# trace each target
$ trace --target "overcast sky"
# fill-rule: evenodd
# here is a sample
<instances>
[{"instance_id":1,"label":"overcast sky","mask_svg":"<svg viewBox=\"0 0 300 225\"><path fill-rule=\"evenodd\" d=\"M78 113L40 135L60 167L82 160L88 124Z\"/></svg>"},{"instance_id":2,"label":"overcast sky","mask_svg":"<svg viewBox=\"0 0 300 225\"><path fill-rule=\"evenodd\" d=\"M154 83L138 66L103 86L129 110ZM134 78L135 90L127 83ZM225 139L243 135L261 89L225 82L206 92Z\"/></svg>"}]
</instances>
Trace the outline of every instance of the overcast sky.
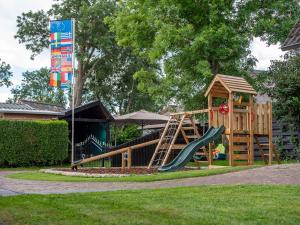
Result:
<instances>
[{"instance_id":1,"label":"overcast sky","mask_svg":"<svg viewBox=\"0 0 300 225\"><path fill-rule=\"evenodd\" d=\"M12 81L14 85L20 84L22 77L22 73L27 70L31 71L43 67L49 67L50 61L49 57L50 57L49 51L45 51L40 56L36 57L34 61L30 60L30 52L14 38L16 31L16 20L17 16L24 12L31 10L35 11L41 9L47 10L51 7L52 1L50 0L0 0L0 25L1 29L0 38L0 58L11 65L13 74L14 74ZM259 39L255 39L251 46L253 55L259 60L255 69L267 69L270 64L270 60L279 59L282 53L278 46L274 45L274 46L267 47L265 43L261 42ZM0 87L0 102L4 102L11 96L10 92L10 88Z\"/></svg>"}]
</instances>

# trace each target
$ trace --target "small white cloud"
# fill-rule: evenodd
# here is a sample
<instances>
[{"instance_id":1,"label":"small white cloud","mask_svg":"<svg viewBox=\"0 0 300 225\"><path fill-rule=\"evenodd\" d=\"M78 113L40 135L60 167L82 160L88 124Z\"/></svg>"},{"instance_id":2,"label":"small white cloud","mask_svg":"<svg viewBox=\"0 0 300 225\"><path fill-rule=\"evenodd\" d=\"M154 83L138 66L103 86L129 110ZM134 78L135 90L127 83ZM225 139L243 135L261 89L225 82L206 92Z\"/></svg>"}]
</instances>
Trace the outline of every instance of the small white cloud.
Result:
<instances>
[{"instance_id":1,"label":"small white cloud","mask_svg":"<svg viewBox=\"0 0 300 225\"><path fill-rule=\"evenodd\" d=\"M266 43L266 42L261 41L259 38L255 38L251 44L252 55L256 58L257 58L258 61L256 65L256 69L263 70L267 70L271 63L271 60L279 60L284 53L281 51L280 46L280 45L272 45L268 46Z\"/></svg>"}]
</instances>

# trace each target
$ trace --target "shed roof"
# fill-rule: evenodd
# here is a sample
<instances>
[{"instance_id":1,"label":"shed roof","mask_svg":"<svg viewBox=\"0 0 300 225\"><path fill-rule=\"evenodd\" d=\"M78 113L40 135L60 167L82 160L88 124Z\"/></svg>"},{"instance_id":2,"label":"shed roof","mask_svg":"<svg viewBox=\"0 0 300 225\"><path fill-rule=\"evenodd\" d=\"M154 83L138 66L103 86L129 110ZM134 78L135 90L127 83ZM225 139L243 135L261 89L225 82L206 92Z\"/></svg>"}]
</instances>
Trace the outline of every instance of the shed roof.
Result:
<instances>
[{"instance_id":1,"label":"shed roof","mask_svg":"<svg viewBox=\"0 0 300 225\"><path fill-rule=\"evenodd\" d=\"M212 82L210 84L205 93L205 96L207 96L215 85L217 84L215 83L221 83L221 84L226 90L229 93L235 92L252 94L256 95L257 93L253 88L244 78L240 77L230 76L228 75L216 74Z\"/></svg>"},{"instance_id":2,"label":"shed roof","mask_svg":"<svg viewBox=\"0 0 300 225\"><path fill-rule=\"evenodd\" d=\"M99 120L108 121L106 122L115 120L114 119L113 117L105 107L100 100L96 100L77 107L74 110L74 116L76 120L76 118L85 119L95 119L95 122L98 118ZM67 110L64 115L60 117L60 119L71 120L72 116L72 109Z\"/></svg>"},{"instance_id":3,"label":"shed roof","mask_svg":"<svg viewBox=\"0 0 300 225\"><path fill-rule=\"evenodd\" d=\"M58 110L57 106L53 107L55 106L48 104L44 103L40 103L36 102L35 105L31 105L27 103L31 101L22 101L18 103L0 103L0 113L4 113L23 114L32 114L51 115L57 115L55 116L61 115L63 114L63 110ZM42 107L38 107L39 105L43 105L43 109Z\"/></svg>"},{"instance_id":4,"label":"shed roof","mask_svg":"<svg viewBox=\"0 0 300 225\"><path fill-rule=\"evenodd\" d=\"M297 23L294 26L288 35L281 48L284 51L294 49L300 47L300 18Z\"/></svg>"}]
</instances>

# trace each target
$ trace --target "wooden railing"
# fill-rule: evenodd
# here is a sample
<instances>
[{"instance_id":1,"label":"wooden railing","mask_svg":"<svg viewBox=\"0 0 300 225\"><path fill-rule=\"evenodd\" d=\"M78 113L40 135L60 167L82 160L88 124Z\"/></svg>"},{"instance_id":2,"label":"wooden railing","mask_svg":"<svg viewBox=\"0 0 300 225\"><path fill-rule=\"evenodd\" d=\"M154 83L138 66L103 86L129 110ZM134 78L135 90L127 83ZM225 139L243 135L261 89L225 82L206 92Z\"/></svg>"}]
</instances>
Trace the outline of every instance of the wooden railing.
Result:
<instances>
[{"instance_id":1,"label":"wooden railing","mask_svg":"<svg viewBox=\"0 0 300 225\"><path fill-rule=\"evenodd\" d=\"M250 126L250 120L253 124L254 134L265 135L269 135L270 123L270 113L272 113L272 106L270 102L265 104L254 104L253 110L249 111L249 107L247 106L243 109L234 109L233 118L233 128L234 132L249 132ZM210 114L211 118L211 125L215 127L219 127L223 124L227 129L229 126L229 114L223 114L219 112L219 107L212 107Z\"/></svg>"}]
</instances>

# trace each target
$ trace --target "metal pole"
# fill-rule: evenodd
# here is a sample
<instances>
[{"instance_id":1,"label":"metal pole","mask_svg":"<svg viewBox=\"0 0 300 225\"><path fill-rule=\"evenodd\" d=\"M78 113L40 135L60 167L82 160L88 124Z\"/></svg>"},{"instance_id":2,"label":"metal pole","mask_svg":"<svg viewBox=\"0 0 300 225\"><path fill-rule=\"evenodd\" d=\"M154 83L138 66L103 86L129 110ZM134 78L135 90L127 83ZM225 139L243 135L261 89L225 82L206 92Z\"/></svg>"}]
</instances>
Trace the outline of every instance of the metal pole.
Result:
<instances>
[{"instance_id":1,"label":"metal pole","mask_svg":"<svg viewBox=\"0 0 300 225\"><path fill-rule=\"evenodd\" d=\"M72 22L72 30L73 44L72 61L72 96L72 131L72 145L71 160L72 165L74 162L74 108L75 104L74 100L75 100L74 94L75 82L75 20L73 17Z\"/></svg>"}]
</instances>

